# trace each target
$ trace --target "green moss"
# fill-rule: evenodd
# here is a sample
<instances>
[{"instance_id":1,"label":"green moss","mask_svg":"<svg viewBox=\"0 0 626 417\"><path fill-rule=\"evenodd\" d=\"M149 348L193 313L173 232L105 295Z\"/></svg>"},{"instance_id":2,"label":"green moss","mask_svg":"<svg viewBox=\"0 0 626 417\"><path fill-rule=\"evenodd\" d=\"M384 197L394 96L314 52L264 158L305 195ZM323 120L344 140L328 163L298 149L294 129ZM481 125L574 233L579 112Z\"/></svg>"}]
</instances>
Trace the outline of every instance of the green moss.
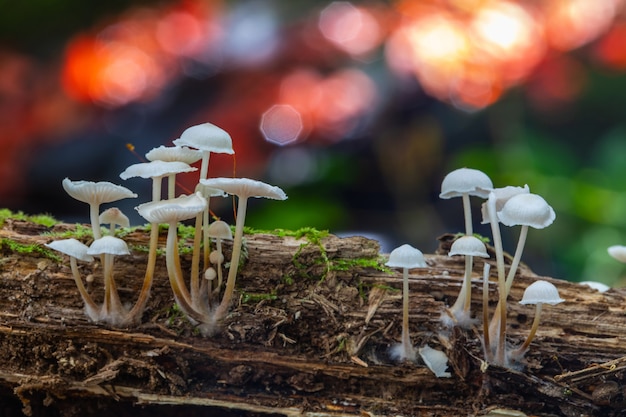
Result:
<instances>
[{"instance_id":1,"label":"green moss","mask_svg":"<svg viewBox=\"0 0 626 417\"><path fill-rule=\"evenodd\" d=\"M5 249L10 251L10 252L33 256L42 256L48 258L57 262L61 262L61 258L55 253L51 250L45 247L38 244L32 244L26 245L7 238L2 238L0 241L0 249Z\"/></svg>"},{"instance_id":2,"label":"green moss","mask_svg":"<svg viewBox=\"0 0 626 417\"><path fill-rule=\"evenodd\" d=\"M371 268L380 271L389 273L393 271L384 265L385 258L381 257L376 258L363 258L349 259L343 258L333 259L330 266L331 270L338 271L346 271L350 270L354 268Z\"/></svg>"},{"instance_id":3,"label":"green moss","mask_svg":"<svg viewBox=\"0 0 626 417\"><path fill-rule=\"evenodd\" d=\"M270 293L253 293L243 292L241 296L242 303L246 304L249 303L257 303L261 301L268 300L272 301L277 299L277 295L274 292Z\"/></svg>"},{"instance_id":4,"label":"green moss","mask_svg":"<svg viewBox=\"0 0 626 417\"><path fill-rule=\"evenodd\" d=\"M473 236L477 238L481 241L486 244L488 244L491 242L490 241L489 237L486 237L481 235L477 233L474 233ZM459 232L454 235L454 240L467 235L465 233Z\"/></svg>"},{"instance_id":5,"label":"green moss","mask_svg":"<svg viewBox=\"0 0 626 417\"><path fill-rule=\"evenodd\" d=\"M50 232L43 233L44 236L48 236L52 237L56 239L65 239L74 238L78 240L87 239L93 238L93 233L91 227L81 224L75 224L74 228L63 232L59 232L49 233Z\"/></svg>"},{"instance_id":6,"label":"green moss","mask_svg":"<svg viewBox=\"0 0 626 417\"><path fill-rule=\"evenodd\" d=\"M20 211L14 212L8 209L0 209L0 228L7 219L11 219L31 222L37 224L42 225L47 227L51 227L60 222L51 216L46 214L32 215L28 215Z\"/></svg>"}]
</instances>

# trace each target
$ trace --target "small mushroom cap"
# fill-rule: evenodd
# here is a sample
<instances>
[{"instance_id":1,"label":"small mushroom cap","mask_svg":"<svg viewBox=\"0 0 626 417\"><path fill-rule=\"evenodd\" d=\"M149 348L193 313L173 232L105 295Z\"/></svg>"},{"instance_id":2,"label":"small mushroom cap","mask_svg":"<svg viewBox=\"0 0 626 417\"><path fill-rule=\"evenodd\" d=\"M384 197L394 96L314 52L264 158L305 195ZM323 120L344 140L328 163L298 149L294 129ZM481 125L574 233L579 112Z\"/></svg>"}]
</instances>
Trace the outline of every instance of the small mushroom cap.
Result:
<instances>
[{"instance_id":1,"label":"small mushroom cap","mask_svg":"<svg viewBox=\"0 0 626 417\"><path fill-rule=\"evenodd\" d=\"M601 293L608 291L611 287L603 283L595 281L580 281L579 284L584 285L586 285L591 288L596 290Z\"/></svg>"},{"instance_id":2,"label":"small mushroom cap","mask_svg":"<svg viewBox=\"0 0 626 417\"><path fill-rule=\"evenodd\" d=\"M461 255L482 257L485 258L489 258L485 244L479 239L474 236L470 236L466 235L458 238L452 243L450 251L448 256Z\"/></svg>"},{"instance_id":3,"label":"small mushroom cap","mask_svg":"<svg viewBox=\"0 0 626 417\"><path fill-rule=\"evenodd\" d=\"M94 259L91 255L87 254L89 247L81 242L73 238L68 239L56 240L44 245L52 249L75 258L86 262L90 262Z\"/></svg>"},{"instance_id":4,"label":"small mushroom cap","mask_svg":"<svg viewBox=\"0 0 626 417\"><path fill-rule=\"evenodd\" d=\"M88 255L99 255L103 254L120 255L129 255L130 253L127 244L121 239L111 236L104 236L100 238L95 240L94 240L87 251Z\"/></svg>"},{"instance_id":5,"label":"small mushroom cap","mask_svg":"<svg viewBox=\"0 0 626 417\"><path fill-rule=\"evenodd\" d=\"M227 193L236 195L241 198L256 197L262 197L279 200L283 200L287 199L287 196L281 188L267 184L263 182L246 178L227 178L221 177L219 178L203 179L199 182L205 186L222 190Z\"/></svg>"},{"instance_id":6,"label":"small mushroom cap","mask_svg":"<svg viewBox=\"0 0 626 417\"><path fill-rule=\"evenodd\" d=\"M555 213L551 206L538 194L518 194L510 198L504 205L501 211L498 212L498 217L501 223L507 226L523 225L532 227L538 229L544 228L552 224L556 217Z\"/></svg>"},{"instance_id":7,"label":"small mushroom cap","mask_svg":"<svg viewBox=\"0 0 626 417\"><path fill-rule=\"evenodd\" d=\"M610 246L607 250L610 256L621 262L626 263L626 246L620 245L612 245L614 246Z\"/></svg>"},{"instance_id":8,"label":"small mushroom cap","mask_svg":"<svg viewBox=\"0 0 626 417\"><path fill-rule=\"evenodd\" d=\"M448 358L446 354L442 351L434 349L427 345L423 347L418 349L419 354L426 365L438 378L443 377L447 378L451 377L451 373L446 371L448 364Z\"/></svg>"},{"instance_id":9,"label":"small mushroom cap","mask_svg":"<svg viewBox=\"0 0 626 417\"><path fill-rule=\"evenodd\" d=\"M519 304L536 304L540 303L545 304L556 305L566 300L560 298L557 288L552 283L542 280L538 280L529 285L524 292L522 299Z\"/></svg>"},{"instance_id":10,"label":"small mushroom cap","mask_svg":"<svg viewBox=\"0 0 626 417\"><path fill-rule=\"evenodd\" d=\"M232 140L229 134L222 129L210 123L205 123L192 126L183 131L179 139L174 140L173 143L178 146L188 146L203 151L218 153L235 154L232 145Z\"/></svg>"},{"instance_id":11,"label":"small mushroom cap","mask_svg":"<svg viewBox=\"0 0 626 417\"><path fill-rule=\"evenodd\" d=\"M229 225L224 221L218 220L210 224L207 231L209 237L214 238L218 238L228 240L232 240L233 238L231 229Z\"/></svg>"},{"instance_id":12,"label":"small mushroom cap","mask_svg":"<svg viewBox=\"0 0 626 417\"><path fill-rule=\"evenodd\" d=\"M188 147L174 146L172 147L160 146L149 151L145 156L150 161L154 161L158 160L168 162L182 162L190 165L198 161L202 158L202 152Z\"/></svg>"},{"instance_id":13,"label":"small mushroom cap","mask_svg":"<svg viewBox=\"0 0 626 417\"><path fill-rule=\"evenodd\" d=\"M70 196L80 201L90 204L101 204L120 200L126 198L136 198L137 195L125 187L104 181L99 182L85 181L72 181L68 178L65 178L62 183L64 189Z\"/></svg>"},{"instance_id":14,"label":"small mushroom cap","mask_svg":"<svg viewBox=\"0 0 626 417\"><path fill-rule=\"evenodd\" d=\"M206 199L197 193L187 196L185 195L172 199L146 203L137 206L136 209L142 217L151 223L171 223L189 219L204 211L207 205Z\"/></svg>"},{"instance_id":15,"label":"small mushroom cap","mask_svg":"<svg viewBox=\"0 0 626 417\"><path fill-rule=\"evenodd\" d=\"M205 198L210 197L226 197L227 195L223 190L206 186L199 182L196 186L195 190L196 192L200 192Z\"/></svg>"},{"instance_id":16,"label":"small mushroom cap","mask_svg":"<svg viewBox=\"0 0 626 417\"><path fill-rule=\"evenodd\" d=\"M486 198L488 197L489 191L493 189L493 184L490 178L483 172L475 169L467 168L459 168L447 174L442 183L440 198L444 199L448 199L456 197L460 197L464 194Z\"/></svg>"},{"instance_id":17,"label":"small mushroom cap","mask_svg":"<svg viewBox=\"0 0 626 417\"><path fill-rule=\"evenodd\" d=\"M102 212L99 217L99 224L113 224L118 225L122 227L129 227L130 224L129 219L126 215L124 215L122 211L116 207L112 207Z\"/></svg>"},{"instance_id":18,"label":"small mushroom cap","mask_svg":"<svg viewBox=\"0 0 626 417\"><path fill-rule=\"evenodd\" d=\"M214 280L217 276L217 273L215 269L211 267L207 268L204 274L204 278L210 281Z\"/></svg>"},{"instance_id":19,"label":"small mushroom cap","mask_svg":"<svg viewBox=\"0 0 626 417\"><path fill-rule=\"evenodd\" d=\"M427 267L423 253L419 250L407 244L403 244L403 245L395 249L390 253L388 261L385 265L390 267L403 268L423 268Z\"/></svg>"},{"instance_id":20,"label":"small mushroom cap","mask_svg":"<svg viewBox=\"0 0 626 417\"><path fill-rule=\"evenodd\" d=\"M157 178L166 176L172 174L176 174L184 172L190 172L195 171L198 169L184 162L176 161L169 162L158 160L149 162L134 164L130 166L120 174L120 178L125 180L133 177L150 178Z\"/></svg>"},{"instance_id":21,"label":"small mushroom cap","mask_svg":"<svg viewBox=\"0 0 626 417\"><path fill-rule=\"evenodd\" d=\"M496 212L501 211L504 205L509 199L518 194L526 194L530 193L529 187L526 183L525 187L509 186L499 188L495 188L491 191L490 196L492 192L495 199ZM484 202L481 206L482 224L487 224L490 222L489 218L489 214L487 210L487 202Z\"/></svg>"}]
</instances>

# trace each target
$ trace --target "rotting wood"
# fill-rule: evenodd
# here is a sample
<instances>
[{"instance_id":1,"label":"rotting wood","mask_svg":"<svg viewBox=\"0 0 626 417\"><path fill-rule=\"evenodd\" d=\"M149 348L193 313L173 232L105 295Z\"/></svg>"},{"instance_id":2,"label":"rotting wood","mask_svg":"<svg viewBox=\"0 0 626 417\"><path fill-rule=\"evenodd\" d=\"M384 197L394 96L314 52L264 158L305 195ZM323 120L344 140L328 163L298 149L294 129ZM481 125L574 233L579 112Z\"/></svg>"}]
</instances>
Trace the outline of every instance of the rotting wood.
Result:
<instances>
[{"instance_id":1,"label":"rotting wood","mask_svg":"<svg viewBox=\"0 0 626 417\"><path fill-rule=\"evenodd\" d=\"M445 332L438 322L444 308L454 302L461 286L464 264L461 258L445 256L449 238L442 239L439 254L426 255L429 267L410 271L410 327L412 340L420 347L426 344L447 352L452 378L436 378L423 364L393 363L387 355L388 347L399 341L401 329L401 274L360 267L355 260L379 258L377 242L361 237L341 239L330 235L317 242L268 234L246 235L248 258L238 278L239 301L234 304L220 334L210 339L195 334L193 326L175 312L162 257L158 258L155 284L142 325L131 328L113 328L90 322L83 313L81 301L66 263L57 263L39 254L18 254L3 246L0 251L0 396L3 404L15 404L29 415L108 415L127 407L136 416L143 412L171 416L184 409L186 415L265 416L440 416L487 415L495 409L511 409L529 415L622 415L625 405L626 292L616 288L602 294L587 287L542 276L557 286L566 303L544 309L541 327L526 356L526 368L514 371L484 364L479 330ZM517 303L525 287L540 277L523 267L516 278L509 299L509 341L516 346L525 339L535 310ZM131 256L116 258L116 275L122 300L131 303L139 292L147 255L135 249ZM53 238L41 233L73 229L72 225L59 225L51 229L9 219L0 231L0 237L27 245L48 243ZM472 282L472 310L481 312L482 263L477 261ZM100 266L80 264L81 272L97 277L90 290L96 299L102 298ZM139 230L125 237L131 246L146 245L148 234ZM496 283L489 283L491 309L497 302ZM230 247L225 245L227 260Z\"/></svg>"}]
</instances>

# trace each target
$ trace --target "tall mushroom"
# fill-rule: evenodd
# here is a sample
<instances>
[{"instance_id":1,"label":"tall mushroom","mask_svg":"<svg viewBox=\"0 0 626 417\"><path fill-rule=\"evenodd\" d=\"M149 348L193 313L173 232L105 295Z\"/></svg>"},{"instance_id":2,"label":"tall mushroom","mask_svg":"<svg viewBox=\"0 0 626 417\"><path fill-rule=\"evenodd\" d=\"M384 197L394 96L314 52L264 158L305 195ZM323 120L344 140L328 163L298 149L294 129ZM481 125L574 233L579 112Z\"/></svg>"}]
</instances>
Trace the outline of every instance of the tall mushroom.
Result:
<instances>
[{"instance_id":1,"label":"tall mushroom","mask_svg":"<svg viewBox=\"0 0 626 417\"><path fill-rule=\"evenodd\" d=\"M69 239L55 240L45 245L48 247L69 256L72 274L82 299L85 305L85 311L87 315L91 320L96 321L99 319L100 312L98 307L92 298L88 293L82 281L82 279L78 270L77 261L92 262L94 258L91 255L87 254L89 247L74 238Z\"/></svg>"},{"instance_id":2,"label":"tall mushroom","mask_svg":"<svg viewBox=\"0 0 626 417\"><path fill-rule=\"evenodd\" d=\"M139 205L136 209L142 217L154 224L165 223L169 224L166 247L166 262L169 279L176 301L184 312L192 319L198 322L207 322L207 317L193 307L191 297L183 278L178 249L177 222L193 218L206 207L206 200L198 193L189 196L182 196L171 199Z\"/></svg>"},{"instance_id":3,"label":"tall mushroom","mask_svg":"<svg viewBox=\"0 0 626 417\"><path fill-rule=\"evenodd\" d=\"M427 267L424 257L421 251L407 244L405 244L391 251L386 266L397 268L402 268L403 272L403 309L402 338L401 343L392 347L391 356L402 360L406 359L414 361L416 357L416 353L411 342L409 332L409 296L408 273L409 269L416 268L423 268Z\"/></svg>"},{"instance_id":4,"label":"tall mushroom","mask_svg":"<svg viewBox=\"0 0 626 417\"><path fill-rule=\"evenodd\" d=\"M458 325L464 328L469 328L473 322L471 316L471 285L472 263L465 262L465 267L464 280L458 297L456 301L449 311L453 321L452 325ZM477 257L489 258L484 242L474 236L466 235L458 238L454 241L449 252L449 256L462 255L466 257ZM444 315L444 323L448 323L447 322Z\"/></svg>"},{"instance_id":5,"label":"tall mushroom","mask_svg":"<svg viewBox=\"0 0 626 417\"><path fill-rule=\"evenodd\" d=\"M536 306L535 315L530 332L525 341L520 347L511 353L511 358L518 359L524 355L535 335L539 325L543 304L556 305L566 300L560 298L557 288L550 282L543 280L538 280L529 285L525 290L520 304L535 304Z\"/></svg>"},{"instance_id":6,"label":"tall mushroom","mask_svg":"<svg viewBox=\"0 0 626 417\"><path fill-rule=\"evenodd\" d=\"M101 233L99 223L99 209L101 204L120 200L126 198L136 198L137 194L122 186L116 185L110 182L72 181L65 177L62 183L64 189L69 195L78 200L89 204L90 208L90 218L94 239L101 238Z\"/></svg>"},{"instance_id":7,"label":"tall mushroom","mask_svg":"<svg viewBox=\"0 0 626 417\"><path fill-rule=\"evenodd\" d=\"M202 158L202 152L187 147L175 146L171 147L159 146L160 147L154 148L145 155L149 161L182 162L190 165L196 162ZM178 174L174 172L166 176L168 179L168 199L171 199L175 197L176 174Z\"/></svg>"},{"instance_id":8,"label":"tall mushroom","mask_svg":"<svg viewBox=\"0 0 626 417\"><path fill-rule=\"evenodd\" d=\"M214 315L216 322L220 321L226 316L234 290L240 257L247 206L247 202L250 197L254 197L258 198L263 197L278 200L286 200L287 196L282 189L262 182L246 178L214 178L200 181L205 186L222 190L228 194L235 195L238 197L238 204L233 247L229 271L223 298Z\"/></svg>"},{"instance_id":9,"label":"tall mushroom","mask_svg":"<svg viewBox=\"0 0 626 417\"><path fill-rule=\"evenodd\" d=\"M114 325L121 325L128 324L125 310L120 301L113 274L114 261L114 257L118 255L129 255L130 253L126 244L123 240L112 236L105 236L94 240L87 251L88 255L104 255L104 278L105 290L104 303L101 312L101 319Z\"/></svg>"}]
</instances>

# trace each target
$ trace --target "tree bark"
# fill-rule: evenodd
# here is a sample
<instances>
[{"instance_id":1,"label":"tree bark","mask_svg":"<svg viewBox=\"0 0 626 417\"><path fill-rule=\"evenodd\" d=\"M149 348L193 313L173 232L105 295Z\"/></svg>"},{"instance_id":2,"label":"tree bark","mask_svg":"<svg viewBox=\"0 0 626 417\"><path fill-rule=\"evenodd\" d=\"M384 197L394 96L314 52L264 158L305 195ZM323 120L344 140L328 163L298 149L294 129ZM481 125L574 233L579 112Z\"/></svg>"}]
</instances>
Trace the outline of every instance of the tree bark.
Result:
<instances>
[{"instance_id":1,"label":"tree bark","mask_svg":"<svg viewBox=\"0 0 626 417\"><path fill-rule=\"evenodd\" d=\"M437 254L426 255L428 268L410 270L410 335L417 348L427 345L447 353L451 378L437 378L422 361L396 363L388 356L389 348L400 341L402 316L402 271L379 270L384 263L377 242L361 237L339 238L331 234L321 239L306 234L301 237L264 234L246 235L247 256L237 280L237 297L218 335L203 338L175 307L166 272L164 256L158 256L155 281L141 325L122 329L91 322L86 316L66 258L56 262L40 249L57 234L74 230L76 226L61 224L51 228L8 219L0 231L0 416L33 416L124 415L315 416L521 416L526 415L621 416L626 408L626 305L621 288L601 293L582 285L536 275L523 265L514 281L508 304L508 343L518 347L528 334L535 308L517 304L526 286L539 278L555 283L566 303L544 307L538 333L519 370L505 369L483 361L482 324L470 330L445 329L439 321L447 306L453 305L463 282L464 259L446 256L452 237L442 236ZM133 249L130 256L116 257L114 274L123 303L134 303L141 287L147 260L148 233L139 229L123 237ZM472 282L472 313L479 319L482 315L482 260L475 260ZM95 277L88 289L98 303L103 299L102 265L80 263L81 274ZM498 299L494 271L489 284L490 315ZM183 268L188 275L191 256L183 258ZM228 261L231 247L225 243L225 256ZM163 248L165 234L159 237Z\"/></svg>"}]
</instances>

